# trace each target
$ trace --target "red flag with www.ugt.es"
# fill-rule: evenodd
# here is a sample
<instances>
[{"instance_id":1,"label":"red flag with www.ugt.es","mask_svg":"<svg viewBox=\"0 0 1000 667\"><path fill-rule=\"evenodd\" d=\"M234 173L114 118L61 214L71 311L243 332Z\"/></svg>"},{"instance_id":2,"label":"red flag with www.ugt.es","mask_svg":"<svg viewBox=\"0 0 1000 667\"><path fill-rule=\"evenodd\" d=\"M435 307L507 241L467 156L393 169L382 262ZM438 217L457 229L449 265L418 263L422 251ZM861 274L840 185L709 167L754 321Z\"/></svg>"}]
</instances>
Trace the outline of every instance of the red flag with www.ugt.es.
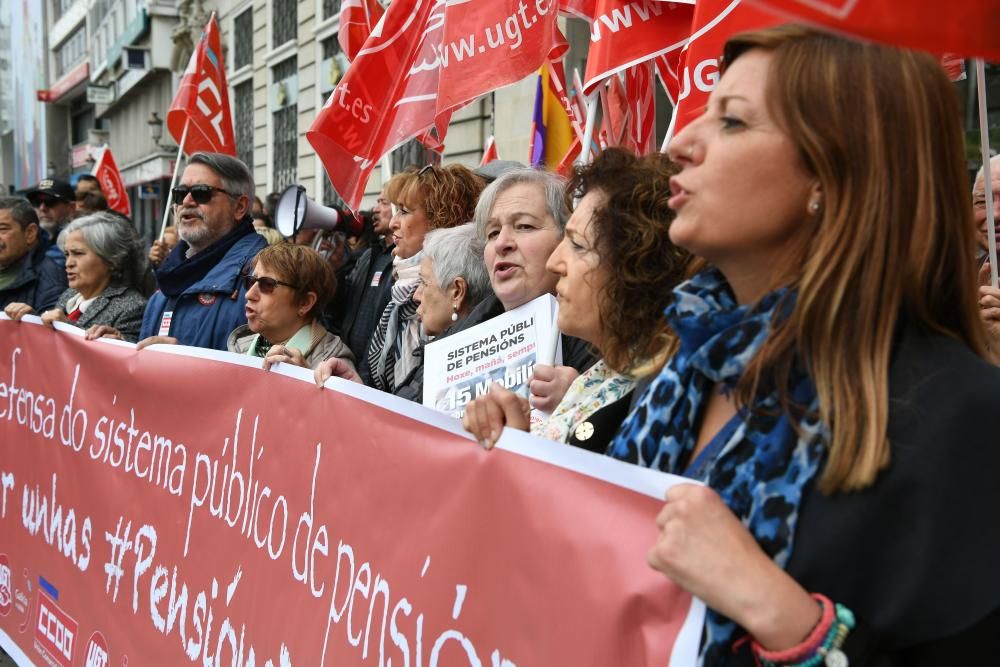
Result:
<instances>
[{"instance_id":1,"label":"red flag with www.ugt.es","mask_svg":"<svg viewBox=\"0 0 1000 667\"><path fill-rule=\"evenodd\" d=\"M435 127L440 141L444 140L450 114L436 113L439 73L436 51L441 42L445 0L394 0L321 110L307 133L307 138L319 156L334 187L350 208L358 209L369 177L383 155L407 140Z\"/></svg>"},{"instance_id":2,"label":"red flag with www.ugt.es","mask_svg":"<svg viewBox=\"0 0 1000 667\"><path fill-rule=\"evenodd\" d=\"M558 7L556 0L538 0L528 3L521 0L449 0L445 16L444 37L437 54L441 69L438 109L442 111L454 109L481 95L521 80L538 70L546 60L560 57L568 46L557 26Z\"/></svg>"},{"instance_id":3,"label":"red flag with www.ugt.es","mask_svg":"<svg viewBox=\"0 0 1000 667\"><path fill-rule=\"evenodd\" d=\"M109 147L105 146L102 150L93 170L92 175L97 178L102 191L107 201L109 208L126 216L131 216L131 205L122 178Z\"/></svg>"},{"instance_id":4,"label":"red flag with www.ugt.es","mask_svg":"<svg viewBox=\"0 0 1000 667\"><path fill-rule=\"evenodd\" d=\"M951 53L968 57L977 57L1000 62L1000 0L952 0L944 4L939 0L909 0L904 3L894 0L753 0L758 4L778 13L787 20L804 21L842 32L885 43L937 53Z\"/></svg>"},{"instance_id":5,"label":"red flag with www.ugt.es","mask_svg":"<svg viewBox=\"0 0 1000 667\"><path fill-rule=\"evenodd\" d=\"M661 2L657 0L596 0L591 27L591 39L584 77L584 93L590 94L599 83L613 74L661 55L679 50L684 46L691 31L693 12L693 0L681 2Z\"/></svg>"},{"instance_id":6,"label":"red flag with www.ugt.es","mask_svg":"<svg viewBox=\"0 0 1000 667\"><path fill-rule=\"evenodd\" d=\"M167 126L174 139L180 144L183 136L183 151L188 154L200 151L223 153L236 156L236 148L223 60L219 26L213 13L189 62L167 115Z\"/></svg>"}]
</instances>

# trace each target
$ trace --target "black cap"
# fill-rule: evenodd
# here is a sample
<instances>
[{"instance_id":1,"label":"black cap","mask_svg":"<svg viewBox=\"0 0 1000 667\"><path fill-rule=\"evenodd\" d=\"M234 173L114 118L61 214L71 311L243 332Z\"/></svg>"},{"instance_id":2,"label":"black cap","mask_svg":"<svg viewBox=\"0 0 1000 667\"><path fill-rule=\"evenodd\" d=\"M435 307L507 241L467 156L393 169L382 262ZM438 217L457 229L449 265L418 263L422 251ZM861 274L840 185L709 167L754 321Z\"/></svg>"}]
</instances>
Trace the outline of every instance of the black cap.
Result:
<instances>
[{"instance_id":1,"label":"black cap","mask_svg":"<svg viewBox=\"0 0 1000 667\"><path fill-rule=\"evenodd\" d=\"M492 182L504 173L516 169L525 169L526 165L516 161L508 160L494 160L473 170L474 173L484 179L488 183Z\"/></svg>"},{"instance_id":2,"label":"black cap","mask_svg":"<svg viewBox=\"0 0 1000 667\"><path fill-rule=\"evenodd\" d=\"M38 185L27 192L26 197L34 206L37 206L37 201L40 195L45 195L59 199L69 203L75 202L75 193L70 184L64 181L56 179L43 179Z\"/></svg>"}]
</instances>

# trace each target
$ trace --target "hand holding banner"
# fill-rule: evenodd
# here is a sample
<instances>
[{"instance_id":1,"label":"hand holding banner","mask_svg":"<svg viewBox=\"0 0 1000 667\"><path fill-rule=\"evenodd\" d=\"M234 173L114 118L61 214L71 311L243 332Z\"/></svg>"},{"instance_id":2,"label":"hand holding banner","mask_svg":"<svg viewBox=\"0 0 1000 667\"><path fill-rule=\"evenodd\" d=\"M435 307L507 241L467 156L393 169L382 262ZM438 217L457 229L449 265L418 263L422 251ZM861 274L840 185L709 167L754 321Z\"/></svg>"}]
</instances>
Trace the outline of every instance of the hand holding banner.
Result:
<instances>
[{"instance_id":1,"label":"hand holding banner","mask_svg":"<svg viewBox=\"0 0 1000 667\"><path fill-rule=\"evenodd\" d=\"M339 380L320 392L305 369L276 367L265 373L251 357L171 346L136 351L128 343L83 340L82 332L57 324L58 331L0 317L0 587L0 644L19 661L77 666L87 655L99 655L110 664L215 664L446 665L694 665L704 606L644 563L666 486L683 480L515 432L504 433L496 451L486 453L458 431L453 420L399 398ZM275 395L295 411L275 407Z\"/></svg>"}]
</instances>

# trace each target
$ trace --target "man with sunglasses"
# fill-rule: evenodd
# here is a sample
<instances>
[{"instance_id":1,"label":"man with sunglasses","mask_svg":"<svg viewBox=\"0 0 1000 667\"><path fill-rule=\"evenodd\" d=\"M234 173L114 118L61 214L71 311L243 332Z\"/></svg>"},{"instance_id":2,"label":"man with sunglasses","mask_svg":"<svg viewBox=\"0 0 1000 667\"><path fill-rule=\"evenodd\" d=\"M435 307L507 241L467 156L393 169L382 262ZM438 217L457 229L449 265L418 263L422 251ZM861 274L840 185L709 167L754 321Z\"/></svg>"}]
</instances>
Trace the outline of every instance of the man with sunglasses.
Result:
<instances>
[{"instance_id":1,"label":"man with sunglasses","mask_svg":"<svg viewBox=\"0 0 1000 667\"><path fill-rule=\"evenodd\" d=\"M59 232L71 221L75 212L75 192L68 182L56 179L45 179L26 193L27 198L35 209L41 226L49 236L54 243L57 239Z\"/></svg>"},{"instance_id":2,"label":"man with sunglasses","mask_svg":"<svg viewBox=\"0 0 1000 667\"><path fill-rule=\"evenodd\" d=\"M178 186L173 189L174 223L180 240L156 271L158 291L149 299L140 333L139 349L155 343L171 343L225 350L229 333L245 322L245 289L240 278L244 268L266 244L265 238L255 232L250 214L254 200L254 183L249 170L243 162L229 155L199 152L190 156ZM88 336L113 335L117 332L98 329Z\"/></svg>"}]
</instances>

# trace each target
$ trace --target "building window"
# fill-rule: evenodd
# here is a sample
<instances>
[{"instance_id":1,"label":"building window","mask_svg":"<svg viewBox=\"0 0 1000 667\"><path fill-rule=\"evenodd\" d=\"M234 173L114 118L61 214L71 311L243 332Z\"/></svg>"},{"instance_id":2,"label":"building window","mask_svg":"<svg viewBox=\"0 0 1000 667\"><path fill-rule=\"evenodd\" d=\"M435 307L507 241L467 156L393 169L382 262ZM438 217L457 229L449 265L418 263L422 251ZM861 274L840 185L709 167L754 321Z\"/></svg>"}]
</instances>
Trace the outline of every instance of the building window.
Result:
<instances>
[{"instance_id":1,"label":"building window","mask_svg":"<svg viewBox=\"0 0 1000 667\"><path fill-rule=\"evenodd\" d=\"M235 70L252 64L253 60L253 25L252 8L246 10L235 18L233 29L234 55L233 65Z\"/></svg>"},{"instance_id":2,"label":"building window","mask_svg":"<svg viewBox=\"0 0 1000 667\"><path fill-rule=\"evenodd\" d=\"M86 49L86 35L85 26L81 25L78 29L71 34L56 50L56 74L57 78L62 76L68 72L76 65L83 60L87 54Z\"/></svg>"},{"instance_id":3,"label":"building window","mask_svg":"<svg viewBox=\"0 0 1000 667\"><path fill-rule=\"evenodd\" d=\"M53 21L58 20L62 15L66 13L75 1L76 0L54 0L53 3L54 14Z\"/></svg>"},{"instance_id":4,"label":"building window","mask_svg":"<svg viewBox=\"0 0 1000 667\"><path fill-rule=\"evenodd\" d=\"M340 13L341 7L341 0L323 0L322 5L322 18L326 20Z\"/></svg>"},{"instance_id":5,"label":"building window","mask_svg":"<svg viewBox=\"0 0 1000 667\"><path fill-rule=\"evenodd\" d=\"M244 162L252 172L254 164L253 158L254 142L254 117L253 80L249 79L234 87L234 99L235 115L234 120L237 157Z\"/></svg>"},{"instance_id":6,"label":"building window","mask_svg":"<svg viewBox=\"0 0 1000 667\"><path fill-rule=\"evenodd\" d=\"M297 182L297 150L298 140L297 117L297 61L295 56L276 65L272 70L272 78L274 89L272 122L273 126L273 151L274 155L272 189L278 192Z\"/></svg>"},{"instance_id":7,"label":"building window","mask_svg":"<svg viewBox=\"0 0 1000 667\"><path fill-rule=\"evenodd\" d=\"M272 48L276 48L281 45L296 38L297 34L297 0L273 0L272 8L273 10L272 22L273 30L273 39Z\"/></svg>"}]
</instances>

